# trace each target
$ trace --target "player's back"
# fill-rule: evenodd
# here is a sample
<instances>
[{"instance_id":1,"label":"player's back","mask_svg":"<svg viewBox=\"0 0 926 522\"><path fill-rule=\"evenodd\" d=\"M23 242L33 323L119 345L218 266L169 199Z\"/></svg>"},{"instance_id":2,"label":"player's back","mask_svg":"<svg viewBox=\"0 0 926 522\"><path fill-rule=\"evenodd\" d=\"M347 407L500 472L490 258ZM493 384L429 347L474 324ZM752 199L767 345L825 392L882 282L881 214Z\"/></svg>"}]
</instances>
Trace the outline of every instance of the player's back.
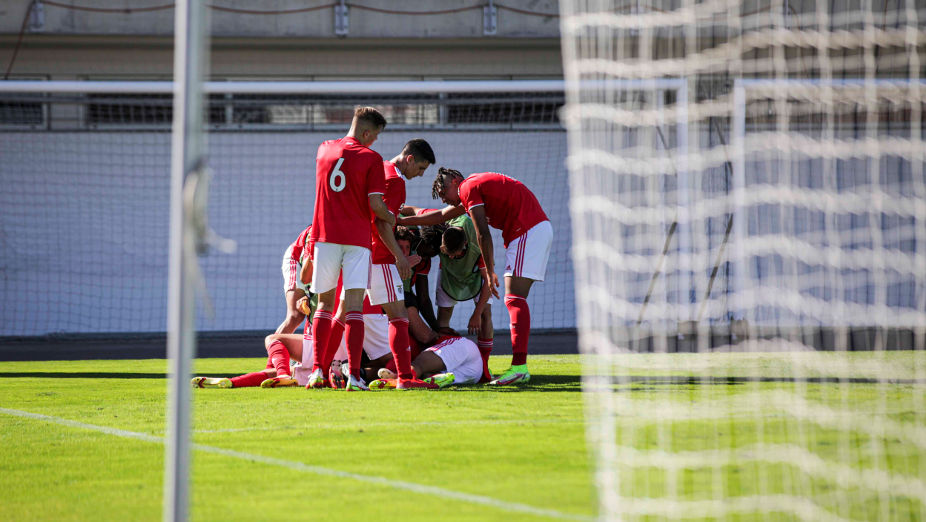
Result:
<instances>
[{"instance_id":1,"label":"player's back","mask_svg":"<svg viewBox=\"0 0 926 522\"><path fill-rule=\"evenodd\" d=\"M537 224L548 219L535 195L521 182L502 174L490 172L469 175L460 185L460 195L466 200L475 200L469 195L477 192L485 207L485 212L489 225L502 230L505 245ZM465 200L464 205L470 208Z\"/></svg>"},{"instance_id":2,"label":"player's back","mask_svg":"<svg viewBox=\"0 0 926 522\"><path fill-rule=\"evenodd\" d=\"M370 228L371 212L368 198L370 194L384 193L382 156L349 137L336 140L329 140L319 146L316 162L316 195L311 236L314 242L335 243L345 245L353 245L370 248Z\"/></svg>"}]
</instances>

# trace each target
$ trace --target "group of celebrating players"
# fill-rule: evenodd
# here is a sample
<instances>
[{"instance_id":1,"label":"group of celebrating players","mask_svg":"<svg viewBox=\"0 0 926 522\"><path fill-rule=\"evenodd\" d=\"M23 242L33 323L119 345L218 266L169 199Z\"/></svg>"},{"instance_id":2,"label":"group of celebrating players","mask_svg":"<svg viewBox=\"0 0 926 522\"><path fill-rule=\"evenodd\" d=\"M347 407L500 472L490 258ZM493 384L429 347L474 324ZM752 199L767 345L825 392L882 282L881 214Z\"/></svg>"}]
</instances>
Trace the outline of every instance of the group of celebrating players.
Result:
<instances>
[{"instance_id":1,"label":"group of celebrating players","mask_svg":"<svg viewBox=\"0 0 926 522\"><path fill-rule=\"evenodd\" d=\"M316 160L316 195L312 223L284 253L283 272L288 315L275 333L264 339L269 358L265 369L232 378L194 377L193 387L304 386L308 389L331 387L354 391L376 389L437 389L453 384L482 383L495 386L529 382L527 356L531 314L526 300L533 282L543 280L552 242L552 227L534 194L523 183L499 173L487 172L464 177L458 170L440 167L433 184L432 196L448 205L442 209L426 209L405 205L405 181L421 176L437 160L431 146L424 139L409 140L398 155L388 161L369 148L386 126L386 119L374 107L357 107L347 136L320 144ZM499 298L499 280L494 264L494 249L488 226L501 230L506 250L505 303L510 315L512 366L494 378L487 368L493 345L491 301ZM476 305L467 330L477 336L477 344L448 328L455 303L473 299ZM427 286L427 276L433 256L441 258L435 299L439 311L435 317ZM293 333L304 318L306 323L303 336Z\"/></svg>"}]
</instances>

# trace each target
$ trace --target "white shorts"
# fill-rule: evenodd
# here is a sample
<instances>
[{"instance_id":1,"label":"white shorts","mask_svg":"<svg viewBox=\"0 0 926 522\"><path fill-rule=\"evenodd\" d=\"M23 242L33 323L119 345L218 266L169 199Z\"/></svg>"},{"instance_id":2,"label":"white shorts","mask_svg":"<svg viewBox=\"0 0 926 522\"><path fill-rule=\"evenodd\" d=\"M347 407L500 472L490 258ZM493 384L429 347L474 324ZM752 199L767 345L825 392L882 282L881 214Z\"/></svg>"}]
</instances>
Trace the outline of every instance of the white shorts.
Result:
<instances>
[{"instance_id":1,"label":"white shorts","mask_svg":"<svg viewBox=\"0 0 926 522\"><path fill-rule=\"evenodd\" d=\"M312 371L314 365L313 352L313 339L311 333L305 333L303 339L302 361L294 364L292 370L292 376L297 382L298 386L305 386ZM346 347L340 346L334 357L333 365L338 364L347 359L347 354Z\"/></svg>"},{"instance_id":2,"label":"white shorts","mask_svg":"<svg viewBox=\"0 0 926 522\"><path fill-rule=\"evenodd\" d=\"M435 302L438 307L449 308L453 307L459 302L447 294L442 287L442 271L438 271L437 284L435 291ZM490 294L487 302L490 306L495 298ZM480 295L478 294L471 300L475 303L478 303ZM483 280L483 285L485 284Z\"/></svg>"},{"instance_id":3,"label":"white shorts","mask_svg":"<svg viewBox=\"0 0 926 522\"><path fill-rule=\"evenodd\" d=\"M440 357L446 367L446 371L454 373L456 384L477 383L481 379L483 372L483 365L481 356L477 345L467 338L455 337L441 342L427 349Z\"/></svg>"},{"instance_id":4,"label":"white shorts","mask_svg":"<svg viewBox=\"0 0 926 522\"><path fill-rule=\"evenodd\" d=\"M529 229L526 233L512 241L509 245L506 252L506 261L505 276L523 277L537 281L543 281L551 248L553 236L552 224L548 221L544 221Z\"/></svg>"},{"instance_id":5,"label":"white shorts","mask_svg":"<svg viewBox=\"0 0 926 522\"><path fill-rule=\"evenodd\" d=\"M299 277L300 277L301 265L298 261L292 258L293 245L291 244L284 253L281 269L283 274L284 284L283 288L284 294L289 291L301 288Z\"/></svg>"},{"instance_id":6,"label":"white shorts","mask_svg":"<svg viewBox=\"0 0 926 522\"><path fill-rule=\"evenodd\" d=\"M367 294L371 305L377 305L404 300L404 286L402 281L394 264L373 264L370 274L369 286L367 290Z\"/></svg>"},{"instance_id":7,"label":"white shorts","mask_svg":"<svg viewBox=\"0 0 926 522\"><path fill-rule=\"evenodd\" d=\"M375 360L391 352L389 344L389 329L388 317L384 314L363 314L364 324L364 336L363 349L367 356L371 360ZM342 339L338 352L342 352L347 353L346 340L346 334Z\"/></svg>"},{"instance_id":8,"label":"white shorts","mask_svg":"<svg viewBox=\"0 0 926 522\"><path fill-rule=\"evenodd\" d=\"M343 289L367 289L370 272L370 250L366 248L352 245L343 245L331 243L316 243L313 256L314 267L311 285L311 291L315 293L323 293L336 288L339 276L343 271Z\"/></svg>"}]
</instances>

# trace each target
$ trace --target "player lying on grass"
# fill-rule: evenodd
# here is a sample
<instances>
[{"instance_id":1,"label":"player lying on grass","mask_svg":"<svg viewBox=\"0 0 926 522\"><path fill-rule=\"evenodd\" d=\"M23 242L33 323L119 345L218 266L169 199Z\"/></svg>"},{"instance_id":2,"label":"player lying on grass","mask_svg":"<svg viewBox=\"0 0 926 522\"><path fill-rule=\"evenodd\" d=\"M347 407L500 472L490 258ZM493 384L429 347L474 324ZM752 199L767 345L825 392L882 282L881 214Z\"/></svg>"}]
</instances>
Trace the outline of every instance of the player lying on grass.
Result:
<instances>
[{"instance_id":1,"label":"player lying on grass","mask_svg":"<svg viewBox=\"0 0 926 522\"><path fill-rule=\"evenodd\" d=\"M436 332L443 334L458 335L448 326L457 302L472 300L476 306L468 322L467 331L471 334L477 334L477 345L487 361L493 347L494 333L492 321L491 305L492 301L491 284L472 220L466 213L447 221L447 226L442 228L439 251L440 268L438 274L438 283L435 292L438 309ZM438 211L434 209L420 209L416 207L405 207L402 212L403 216L422 215Z\"/></svg>"},{"instance_id":2,"label":"player lying on grass","mask_svg":"<svg viewBox=\"0 0 926 522\"><path fill-rule=\"evenodd\" d=\"M439 342L425 349L413 360L412 365L413 370L417 376L425 381L443 388L452 384L470 384L488 381L488 370L484 363L478 347L471 340L457 336L442 336ZM379 372L381 378L373 381L369 385L371 389L392 389L396 387L395 373L386 368Z\"/></svg>"},{"instance_id":3,"label":"player lying on grass","mask_svg":"<svg viewBox=\"0 0 926 522\"><path fill-rule=\"evenodd\" d=\"M440 167L432 188L432 197L440 199L449 206L441 210L417 216L399 218L398 223L404 225L424 225L440 223L468 213L472 219L491 283L490 289L497 298L499 281L494 264L494 249L488 226L492 226L501 230L506 251L505 286L505 303L510 315L512 350L511 367L489 384L497 385L512 384L529 381L530 377L526 364L530 331L530 310L526 299L534 281L543 281L552 243L553 229L537 198L523 183L502 174L491 172L473 174L465 178L460 171Z\"/></svg>"},{"instance_id":4,"label":"player lying on grass","mask_svg":"<svg viewBox=\"0 0 926 522\"><path fill-rule=\"evenodd\" d=\"M312 367L312 342L311 329L307 326L304 334L273 334L266 337L264 343L268 353L268 359L266 368L260 371L247 373L233 378L209 377L197 376L192 379L193 388L238 388L259 386L265 388L288 386L296 386L301 381L304 385L308 378L308 371L299 371ZM306 315L311 315L310 306L305 302L309 299L304 297L296 303ZM291 369L290 359L301 361L301 365ZM341 357L346 358L346 350Z\"/></svg>"},{"instance_id":5,"label":"player lying on grass","mask_svg":"<svg viewBox=\"0 0 926 522\"><path fill-rule=\"evenodd\" d=\"M312 367L312 347L313 341L309 322L307 319L303 335L296 334L276 333L266 337L264 343L268 356L267 366L263 371L253 372L232 378L193 377L192 386L200 388L234 388L260 386L266 388L282 386L294 386L300 383L299 379L308 380L304 372L298 373L302 366ZM302 261L298 275L298 282L304 287L312 278L313 265L307 249L303 249ZM295 305L305 317L311 317L317 305L317 296L310 297L304 296L296 301ZM290 367L290 359L302 362L294 369Z\"/></svg>"}]
</instances>

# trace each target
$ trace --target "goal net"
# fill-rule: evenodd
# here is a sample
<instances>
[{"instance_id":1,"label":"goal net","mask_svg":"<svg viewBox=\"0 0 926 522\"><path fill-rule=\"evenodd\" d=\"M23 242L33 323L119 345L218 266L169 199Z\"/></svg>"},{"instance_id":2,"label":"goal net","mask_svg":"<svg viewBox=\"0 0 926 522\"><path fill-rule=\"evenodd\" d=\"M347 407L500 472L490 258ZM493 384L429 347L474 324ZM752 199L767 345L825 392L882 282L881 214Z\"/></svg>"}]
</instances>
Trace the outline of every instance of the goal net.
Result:
<instances>
[{"instance_id":1,"label":"goal net","mask_svg":"<svg viewBox=\"0 0 926 522\"><path fill-rule=\"evenodd\" d=\"M926 10L921 2L704 1L645 1L561 0L562 34L567 93L564 121L569 131L569 165L577 314L583 355L589 443L595 459L601 519L914 520L926 516L926 193L924 133Z\"/></svg>"},{"instance_id":2,"label":"goal net","mask_svg":"<svg viewBox=\"0 0 926 522\"><path fill-rule=\"evenodd\" d=\"M438 164L468 173L499 171L522 181L535 192L557 228L548 280L531 294L532 318L536 328L574 328L573 277L569 253L571 232L566 169L566 135L557 115L563 103L562 82L338 82L334 83L216 82L207 84L210 183L209 224L218 235L238 243L235 254L214 253L199 260L215 314L197 313L197 331L273 331L286 315L280 268L284 252L310 222L314 200L314 164L318 144L346 134L355 105L378 106L389 122L372 148L390 160L409 139L423 137L433 145ZM170 144L172 97L169 82L0 82L0 214L0 262L4 275L0 288L0 336L29 336L59 333L106 334L166 331ZM407 204L439 209L444 205L430 196L436 166L408 184ZM460 303L450 326L465 332L472 305ZM496 329L506 330L509 318L504 307L495 305L492 312ZM496 249L496 266L504 266L504 249ZM431 292L436 286L437 261L431 271Z\"/></svg>"}]
</instances>

